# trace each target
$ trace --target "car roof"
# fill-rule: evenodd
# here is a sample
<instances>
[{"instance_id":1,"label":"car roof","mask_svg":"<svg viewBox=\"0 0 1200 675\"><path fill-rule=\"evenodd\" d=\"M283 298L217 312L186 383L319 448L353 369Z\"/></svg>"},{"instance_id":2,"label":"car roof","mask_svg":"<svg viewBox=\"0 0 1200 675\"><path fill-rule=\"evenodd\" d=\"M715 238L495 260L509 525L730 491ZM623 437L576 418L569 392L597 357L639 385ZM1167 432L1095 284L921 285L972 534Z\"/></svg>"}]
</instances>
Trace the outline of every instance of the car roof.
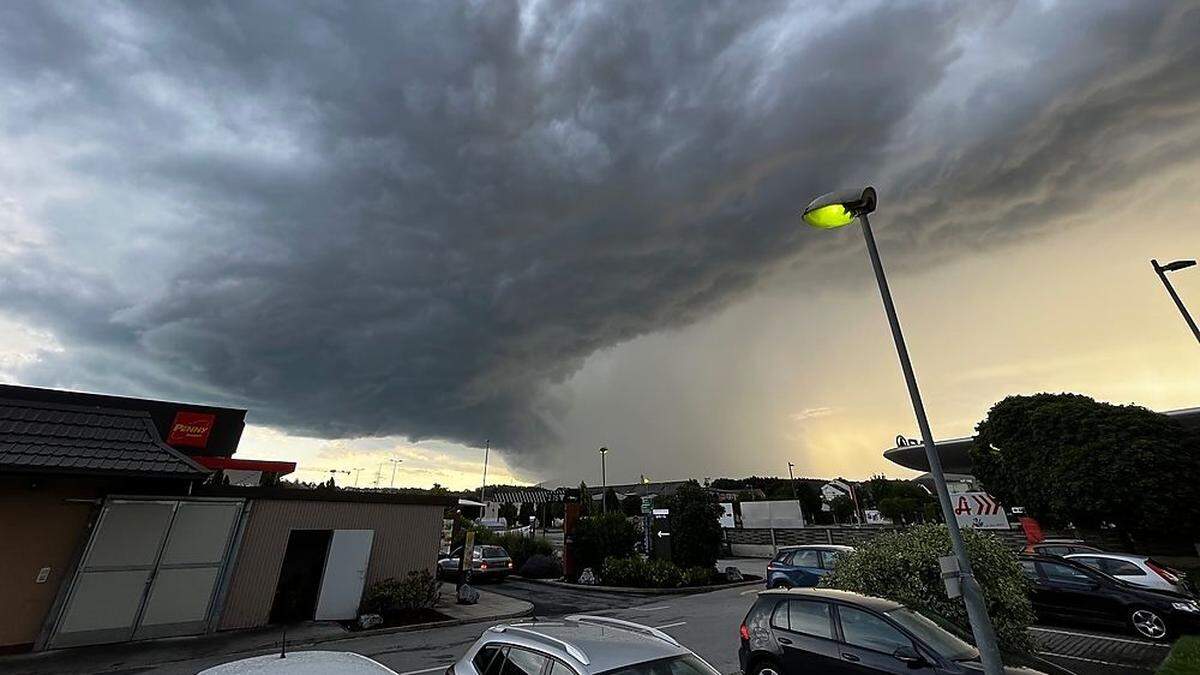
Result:
<instances>
[{"instance_id":1,"label":"car roof","mask_svg":"<svg viewBox=\"0 0 1200 675\"><path fill-rule=\"evenodd\" d=\"M288 652L284 659L277 653L243 659L219 665L200 671L200 675L273 675L277 674L302 675L396 675L394 671L371 659L356 653L315 650Z\"/></svg>"},{"instance_id":2,"label":"car roof","mask_svg":"<svg viewBox=\"0 0 1200 675\"><path fill-rule=\"evenodd\" d=\"M1084 552L1068 554L1062 557L1072 559L1081 557L1098 558L1104 558L1120 560L1131 562L1141 562L1147 560L1149 556L1131 554L1094 551L1096 552Z\"/></svg>"},{"instance_id":3,"label":"car roof","mask_svg":"<svg viewBox=\"0 0 1200 675\"><path fill-rule=\"evenodd\" d=\"M900 603L886 599L843 590L827 588L793 588L762 591L759 596L783 595L791 598L831 601L857 605L881 612L886 612L905 607Z\"/></svg>"},{"instance_id":4,"label":"car roof","mask_svg":"<svg viewBox=\"0 0 1200 675\"><path fill-rule=\"evenodd\" d=\"M488 632L495 641L527 646L572 663L577 669L582 668L584 672L600 672L648 661L688 654L691 652L666 634L644 625L603 617L574 615L558 621L505 624L490 628Z\"/></svg>"},{"instance_id":5,"label":"car roof","mask_svg":"<svg viewBox=\"0 0 1200 675\"><path fill-rule=\"evenodd\" d=\"M831 550L849 552L854 551L854 548L850 546L833 544L809 544L807 545L795 545L778 547L779 552L798 550Z\"/></svg>"}]
</instances>

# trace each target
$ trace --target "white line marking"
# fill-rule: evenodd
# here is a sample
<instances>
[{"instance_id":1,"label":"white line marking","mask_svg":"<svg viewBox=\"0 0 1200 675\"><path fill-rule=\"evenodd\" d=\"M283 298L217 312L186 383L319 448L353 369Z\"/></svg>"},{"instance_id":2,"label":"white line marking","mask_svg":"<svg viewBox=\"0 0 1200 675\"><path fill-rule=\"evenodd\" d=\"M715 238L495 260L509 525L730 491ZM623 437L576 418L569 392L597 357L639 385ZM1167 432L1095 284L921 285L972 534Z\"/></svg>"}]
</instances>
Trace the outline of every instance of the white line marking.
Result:
<instances>
[{"instance_id":1,"label":"white line marking","mask_svg":"<svg viewBox=\"0 0 1200 675\"><path fill-rule=\"evenodd\" d=\"M667 605L661 605L663 606L645 607L631 607L627 609L634 611L656 611L669 608L671 607Z\"/></svg>"},{"instance_id":2,"label":"white line marking","mask_svg":"<svg viewBox=\"0 0 1200 675\"><path fill-rule=\"evenodd\" d=\"M1119 663L1089 658L1049 652L1037 652L1041 656L1046 656L1071 659L1112 666L1124 668L1134 668L1146 672L1154 672L1151 669L1124 663Z\"/></svg>"},{"instance_id":3,"label":"white line marking","mask_svg":"<svg viewBox=\"0 0 1200 675\"><path fill-rule=\"evenodd\" d=\"M763 589L753 589L745 591L739 593L740 596L743 596L754 593L758 593Z\"/></svg>"},{"instance_id":4,"label":"white line marking","mask_svg":"<svg viewBox=\"0 0 1200 675\"><path fill-rule=\"evenodd\" d=\"M449 667L450 663L445 665L437 666L420 670L406 671L397 675L416 675L442 670L444 670Z\"/></svg>"},{"instance_id":5,"label":"white line marking","mask_svg":"<svg viewBox=\"0 0 1200 675\"><path fill-rule=\"evenodd\" d=\"M1030 631L1037 631L1090 638L1115 642L1157 647L1170 649L1170 645L1146 641L1112 637L1106 635L1094 634L1061 630L1038 627L1031 627Z\"/></svg>"},{"instance_id":6,"label":"white line marking","mask_svg":"<svg viewBox=\"0 0 1200 675\"><path fill-rule=\"evenodd\" d=\"M684 625L688 622L685 621L678 621L680 622L671 623L658 626L655 626L656 629L663 629L676 627Z\"/></svg>"}]
</instances>

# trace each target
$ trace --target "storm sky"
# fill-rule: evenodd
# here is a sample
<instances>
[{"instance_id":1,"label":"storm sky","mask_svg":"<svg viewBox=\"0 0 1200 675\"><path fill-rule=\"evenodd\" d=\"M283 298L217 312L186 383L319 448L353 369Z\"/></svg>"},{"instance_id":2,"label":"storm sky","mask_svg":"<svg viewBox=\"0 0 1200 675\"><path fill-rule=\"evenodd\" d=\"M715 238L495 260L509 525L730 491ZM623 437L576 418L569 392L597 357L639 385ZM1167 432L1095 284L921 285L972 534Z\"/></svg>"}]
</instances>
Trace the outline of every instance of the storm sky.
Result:
<instances>
[{"instance_id":1,"label":"storm sky","mask_svg":"<svg viewBox=\"0 0 1200 675\"><path fill-rule=\"evenodd\" d=\"M1010 393L1070 390L1161 409L1200 405L1200 355L1147 261L1200 256L1200 8L1195 2L583 2L303 3L287 2L0 3L0 330L4 379L19 383L242 406L251 410L243 456L299 458L312 479L328 468L374 470L387 457L404 457L408 483L474 484L483 439L491 439L499 480L597 481L595 447L610 445L610 480L781 472L791 460L809 474L860 477L889 468L879 454L896 434L913 435L912 417L857 229L821 232L802 227L797 214L816 193L870 182L882 195L875 224L938 436L967 435L993 402ZM1200 271L1173 276L1200 312Z\"/></svg>"}]
</instances>

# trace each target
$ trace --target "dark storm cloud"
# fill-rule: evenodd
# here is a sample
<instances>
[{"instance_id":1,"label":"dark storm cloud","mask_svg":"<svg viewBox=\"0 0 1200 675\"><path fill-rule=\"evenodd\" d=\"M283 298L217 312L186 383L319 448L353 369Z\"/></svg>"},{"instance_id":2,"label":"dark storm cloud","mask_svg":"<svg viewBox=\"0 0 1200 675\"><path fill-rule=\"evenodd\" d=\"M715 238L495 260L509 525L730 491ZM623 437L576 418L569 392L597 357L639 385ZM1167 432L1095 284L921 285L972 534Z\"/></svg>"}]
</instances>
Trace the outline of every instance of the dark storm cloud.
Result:
<instances>
[{"instance_id":1,"label":"dark storm cloud","mask_svg":"<svg viewBox=\"0 0 1200 675\"><path fill-rule=\"evenodd\" d=\"M1107 189L1132 180L1196 144L1200 15L1193 6L1149 2L995 6L985 12L956 3L457 3L187 3L90 6L12 3L0 7L1 143L0 174L50 240L16 251L6 263L3 309L52 332L66 349L21 373L25 381L231 402L253 406L256 421L323 437L394 434L498 445L532 452L552 446L551 423L563 405L543 393L597 350L663 328L688 324L744 293L771 270L806 259L795 211L815 192L879 176L901 215L923 217L907 237L945 240L939 251L1007 239L1035 224L1032 214L1070 206L1081 181Z\"/></svg>"}]
</instances>

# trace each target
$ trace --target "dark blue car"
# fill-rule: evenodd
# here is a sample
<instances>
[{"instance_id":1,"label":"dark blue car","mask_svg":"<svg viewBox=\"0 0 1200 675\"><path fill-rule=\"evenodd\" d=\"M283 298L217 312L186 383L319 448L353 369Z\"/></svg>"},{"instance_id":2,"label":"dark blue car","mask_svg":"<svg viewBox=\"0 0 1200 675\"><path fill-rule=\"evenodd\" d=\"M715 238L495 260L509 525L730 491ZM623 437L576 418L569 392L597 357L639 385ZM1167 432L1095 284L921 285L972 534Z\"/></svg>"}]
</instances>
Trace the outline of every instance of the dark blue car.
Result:
<instances>
[{"instance_id":1,"label":"dark blue car","mask_svg":"<svg viewBox=\"0 0 1200 675\"><path fill-rule=\"evenodd\" d=\"M767 567L766 584L767 588L813 587L817 585L818 581L832 570L837 556L855 550L851 547L838 545L804 545L798 546L782 547Z\"/></svg>"}]
</instances>

